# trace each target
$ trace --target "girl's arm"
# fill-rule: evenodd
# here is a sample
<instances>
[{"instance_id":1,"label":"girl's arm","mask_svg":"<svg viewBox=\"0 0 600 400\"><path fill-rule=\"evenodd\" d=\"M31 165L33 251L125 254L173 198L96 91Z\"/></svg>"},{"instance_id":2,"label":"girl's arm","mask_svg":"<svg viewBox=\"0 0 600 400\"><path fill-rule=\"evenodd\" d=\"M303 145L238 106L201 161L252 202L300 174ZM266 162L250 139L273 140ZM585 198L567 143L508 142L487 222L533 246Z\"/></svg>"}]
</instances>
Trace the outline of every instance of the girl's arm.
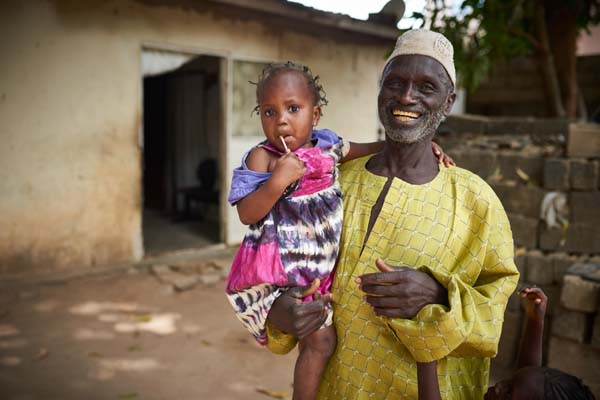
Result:
<instances>
[{"instance_id":1,"label":"girl's arm","mask_svg":"<svg viewBox=\"0 0 600 400\"><path fill-rule=\"evenodd\" d=\"M306 171L304 164L295 154L291 152L281 156L274 163L267 151L261 148L256 148L251 151L246 160L246 164L250 170L261 172L272 172L272 176L261 186L255 191L240 200L237 204L237 210L241 223L248 225L257 223L266 216L280 198L288 186L302 176Z\"/></svg>"},{"instance_id":2,"label":"girl's arm","mask_svg":"<svg viewBox=\"0 0 600 400\"><path fill-rule=\"evenodd\" d=\"M349 149L347 153L340 162L345 162L357 158L376 153L383 149L385 141L378 141L380 142L362 143L349 142ZM437 158L439 163L443 163L447 167L456 165L453 159L444 153L443 149L436 143L432 141L432 151Z\"/></svg>"},{"instance_id":3,"label":"girl's arm","mask_svg":"<svg viewBox=\"0 0 600 400\"><path fill-rule=\"evenodd\" d=\"M519 295L527 301L525 308L526 322L524 331L521 342L518 358L517 368L529 366L542 366L542 347L544 324L544 319L547 303L547 298L543 291L539 288L533 288L525 288L519 292Z\"/></svg>"},{"instance_id":4,"label":"girl's arm","mask_svg":"<svg viewBox=\"0 0 600 400\"><path fill-rule=\"evenodd\" d=\"M348 142L349 149L346 155L342 158L341 162L345 162L371 154L379 152L384 149L384 141L377 141L379 142L362 143Z\"/></svg>"},{"instance_id":5,"label":"girl's arm","mask_svg":"<svg viewBox=\"0 0 600 400\"><path fill-rule=\"evenodd\" d=\"M418 400L441 400L437 372L437 361L426 363L421 363L417 362L418 391Z\"/></svg>"}]
</instances>

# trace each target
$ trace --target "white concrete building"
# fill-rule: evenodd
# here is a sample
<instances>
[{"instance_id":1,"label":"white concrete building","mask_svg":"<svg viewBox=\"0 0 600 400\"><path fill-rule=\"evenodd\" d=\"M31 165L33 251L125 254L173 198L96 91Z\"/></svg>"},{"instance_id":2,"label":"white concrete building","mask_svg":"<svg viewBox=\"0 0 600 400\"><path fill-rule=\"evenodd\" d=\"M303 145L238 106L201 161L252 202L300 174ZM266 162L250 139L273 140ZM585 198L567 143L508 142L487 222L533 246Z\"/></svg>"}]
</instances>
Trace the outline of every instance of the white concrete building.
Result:
<instances>
[{"instance_id":1,"label":"white concrete building","mask_svg":"<svg viewBox=\"0 0 600 400\"><path fill-rule=\"evenodd\" d=\"M26 1L8 0L0 5L1 54L0 69L0 276L78 269L139 261L152 250L148 235L169 236L164 216L182 216L184 209L185 189L199 184L195 169L204 159L216 160L216 189L220 189L218 205L198 207L191 211L203 214L198 242L179 246L184 247L214 243L239 244L245 230L226 200L231 171L239 163L242 152L262 139L259 117L251 117L255 88L247 82L255 79L265 62L294 60L308 65L320 76L330 101L320 124L353 141L375 141L379 127L376 104L380 72L398 33L393 22L360 21L278 0L226 0L212 1L190 0L34 0Z\"/></svg>"}]
</instances>

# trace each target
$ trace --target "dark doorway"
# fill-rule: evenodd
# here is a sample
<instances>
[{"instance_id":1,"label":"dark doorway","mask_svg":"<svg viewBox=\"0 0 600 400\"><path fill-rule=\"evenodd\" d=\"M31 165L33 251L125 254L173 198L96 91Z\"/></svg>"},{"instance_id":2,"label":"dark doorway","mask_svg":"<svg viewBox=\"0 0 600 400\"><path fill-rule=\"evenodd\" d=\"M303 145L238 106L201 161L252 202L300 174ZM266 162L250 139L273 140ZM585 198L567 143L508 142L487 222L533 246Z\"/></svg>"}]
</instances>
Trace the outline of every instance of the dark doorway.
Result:
<instances>
[{"instance_id":1,"label":"dark doorway","mask_svg":"<svg viewBox=\"0 0 600 400\"><path fill-rule=\"evenodd\" d=\"M218 243L220 236L219 208L218 204L220 185L218 172L220 112L219 73L219 57L198 56L175 70L143 79L143 141L143 187L144 209L142 222L145 253L151 255L183 249L199 248Z\"/></svg>"}]
</instances>

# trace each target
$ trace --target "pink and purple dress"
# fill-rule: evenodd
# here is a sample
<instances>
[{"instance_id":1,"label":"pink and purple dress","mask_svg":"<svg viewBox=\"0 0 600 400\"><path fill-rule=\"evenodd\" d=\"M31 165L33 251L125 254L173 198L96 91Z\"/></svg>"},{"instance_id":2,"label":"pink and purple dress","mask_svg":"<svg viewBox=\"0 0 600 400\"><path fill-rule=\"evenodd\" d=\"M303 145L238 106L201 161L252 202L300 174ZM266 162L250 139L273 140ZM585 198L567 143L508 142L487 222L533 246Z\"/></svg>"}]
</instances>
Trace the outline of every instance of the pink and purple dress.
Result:
<instances>
[{"instance_id":1,"label":"pink and purple dress","mask_svg":"<svg viewBox=\"0 0 600 400\"><path fill-rule=\"evenodd\" d=\"M338 253L343 214L341 193L337 180L337 165L341 159L343 142L333 131L324 129L313 131L312 138L314 147L295 149L294 153L304 162L307 168L305 175L289 188L266 216L256 224L250 225L231 267L227 281L226 292L238 318L262 345L266 343L265 323L270 309L277 297L290 287L307 285L317 278L321 281L320 292L325 294L329 290ZM243 157L241 167L234 170L229 200L232 205L256 190L270 177L272 173L262 173L249 170L246 165L247 152ZM265 141L257 146L280 155L280 151ZM326 324L331 324L331 313Z\"/></svg>"}]
</instances>

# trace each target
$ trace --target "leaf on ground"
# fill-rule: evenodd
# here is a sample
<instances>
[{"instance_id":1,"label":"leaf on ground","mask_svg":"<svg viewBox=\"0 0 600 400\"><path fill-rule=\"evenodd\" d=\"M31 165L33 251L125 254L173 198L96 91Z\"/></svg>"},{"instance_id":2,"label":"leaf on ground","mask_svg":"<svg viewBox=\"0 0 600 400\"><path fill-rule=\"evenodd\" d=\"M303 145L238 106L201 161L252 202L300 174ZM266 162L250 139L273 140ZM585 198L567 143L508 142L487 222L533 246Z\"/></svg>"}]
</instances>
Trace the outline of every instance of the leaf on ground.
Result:
<instances>
[{"instance_id":1,"label":"leaf on ground","mask_svg":"<svg viewBox=\"0 0 600 400\"><path fill-rule=\"evenodd\" d=\"M212 346L212 343L209 341L205 339L201 340L201 343L206 346Z\"/></svg>"},{"instance_id":2,"label":"leaf on ground","mask_svg":"<svg viewBox=\"0 0 600 400\"><path fill-rule=\"evenodd\" d=\"M35 359L38 360L42 360L48 357L49 353L48 349L44 348L40 348L38 352L35 356Z\"/></svg>"},{"instance_id":3,"label":"leaf on ground","mask_svg":"<svg viewBox=\"0 0 600 400\"><path fill-rule=\"evenodd\" d=\"M131 393L122 394L117 397L121 400L125 400L136 399L138 396L138 394L133 392Z\"/></svg>"},{"instance_id":4,"label":"leaf on ground","mask_svg":"<svg viewBox=\"0 0 600 400\"><path fill-rule=\"evenodd\" d=\"M273 391L266 389L261 388L257 388L256 390L257 392L276 399L287 399L289 395L289 393L288 392L280 391Z\"/></svg>"},{"instance_id":5,"label":"leaf on ground","mask_svg":"<svg viewBox=\"0 0 600 400\"><path fill-rule=\"evenodd\" d=\"M141 323L150 322L152 319L152 315L140 315L135 317L136 321Z\"/></svg>"},{"instance_id":6,"label":"leaf on ground","mask_svg":"<svg viewBox=\"0 0 600 400\"><path fill-rule=\"evenodd\" d=\"M142 347L138 345L133 345L128 347L128 351L132 352L135 351L141 351L142 349Z\"/></svg>"},{"instance_id":7,"label":"leaf on ground","mask_svg":"<svg viewBox=\"0 0 600 400\"><path fill-rule=\"evenodd\" d=\"M90 357L100 358L104 356L101 353L93 351L94 352L89 352L88 355Z\"/></svg>"}]
</instances>

